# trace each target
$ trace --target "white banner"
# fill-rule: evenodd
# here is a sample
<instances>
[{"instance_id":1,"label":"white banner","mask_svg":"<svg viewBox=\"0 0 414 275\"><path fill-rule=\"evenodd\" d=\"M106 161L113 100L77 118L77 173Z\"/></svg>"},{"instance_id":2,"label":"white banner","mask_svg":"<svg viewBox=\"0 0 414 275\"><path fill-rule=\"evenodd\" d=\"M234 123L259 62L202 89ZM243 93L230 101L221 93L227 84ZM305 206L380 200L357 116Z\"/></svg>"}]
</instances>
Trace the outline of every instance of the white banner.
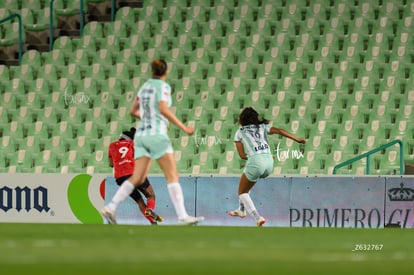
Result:
<instances>
[{"instance_id":1,"label":"white banner","mask_svg":"<svg viewBox=\"0 0 414 275\"><path fill-rule=\"evenodd\" d=\"M54 223L104 223L98 211L104 206L104 189L105 185L103 181L107 175L67 174L0 174L0 222Z\"/></svg>"}]
</instances>

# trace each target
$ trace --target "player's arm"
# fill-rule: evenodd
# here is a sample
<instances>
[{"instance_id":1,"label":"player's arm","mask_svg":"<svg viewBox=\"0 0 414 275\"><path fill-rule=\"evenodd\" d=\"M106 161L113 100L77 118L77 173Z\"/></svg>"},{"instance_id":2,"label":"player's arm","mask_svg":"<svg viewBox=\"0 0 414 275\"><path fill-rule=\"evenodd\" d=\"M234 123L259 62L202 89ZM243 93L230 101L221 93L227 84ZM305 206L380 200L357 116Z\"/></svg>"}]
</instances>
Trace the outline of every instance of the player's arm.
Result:
<instances>
[{"instance_id":1,"label":"player's arm","mask_svg":"<svg viewBox=\"0 0 414 275\"><path fill-rule=\"evenodd\" d=\"M168 104L166 101L161 100L160 102L159 100L159 109L161 114L168 119L171 123L175 125L186 133L186 134L191 135L194 133L194 128L185 125L177 118L173 112L169 109Z\"/></svg>"},{"instance_id":2,"label":"player's arm","mask_svg":"<svg viewBox=\"0 0 414 275\"><path fill-rule=\"evenodd\" d=\"M300 138L295 136L287 131L286 130L274 127L271 127L269 133L272 134L278 134L293 140L299 143L306 143L306 140L304 138Z\"/></svg>"},{"instance_id":3,"label":"player's arm","mask_svg":"<svg viewBox=\"0 0 414 275\"><path fill-rule=\"evenodd\" d=\"M138 96L131 106L130 111L130 115L137 118L140 118L139 100L139 99Z\"/></svg>"},{"instance_id":4,"label":"player's arm","mask_svg":"<svg viewBox=\"0 0 414 275\"><path fill-rule=\"evenodd\" d=\"M112 167L113 167L113 162L112 158L109 158L109 166Z\"/></svg>"},{"instance_id":5,"label":"player's arm","mask_svg":"<svg viewBox=\"0 0 414 275\"><path fill-rule=\"evenodd\" d=\"M235 141L235 145L238 153L241 159L245 159L246 160L248 159L247 155L244 150L244 146L243 146L242 142L238 141Z\"/></svg>"}]
</instances>

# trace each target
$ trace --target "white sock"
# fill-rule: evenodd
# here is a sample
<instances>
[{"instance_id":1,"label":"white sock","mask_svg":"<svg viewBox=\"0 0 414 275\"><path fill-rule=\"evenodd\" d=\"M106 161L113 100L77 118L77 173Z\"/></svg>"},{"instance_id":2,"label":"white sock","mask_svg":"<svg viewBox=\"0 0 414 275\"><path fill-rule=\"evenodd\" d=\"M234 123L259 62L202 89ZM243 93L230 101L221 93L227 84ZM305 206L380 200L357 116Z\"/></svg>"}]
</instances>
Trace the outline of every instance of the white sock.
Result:
<instances>
[{"instance_id":1,"label":"white sock","mask_svg":"<svg viewBox=\"0 0 414 275\"><path fill-rule=\"evenodd\" d=\"M256 220L257 220L261 217L256 209L254 204L249 194L248 193L244 193L239 195L239 198L241 202L244 206L247 212Z\"/></svg>"},{"instance_id":2,"label":"white sock","mask_svg":"<svg viewBox=\"0 0 414 275\"><path fill-rule=\"evenodd\" d=\"M110 202L107 207L113 211L115 212L119 204L127 198L131 194L135 187L130 181L126 180L127 181L124 181L115 194Z\"/></svg>"},{"instance_id":3,"label":"white sock","mask_svg":"<svg viewBox=\"0 0 414 275\"><path fill-rule=\"evenodd\" d=\"M243 203L239 200L239 210L244 211L245 211L245 207Z\"/></svg>"},{"instance_id":4,"label":"white sock","mask_svg":"<svg viewBox=\"0 0 414 275\"><path fill-rule=\"evenodd\" d=\"M182 219L188 216L188 215L185 208L183 194L181 186L179 183L169 183L167 185L170 197L171 200L173 204L177 215L179 219Z\"/></svg>"}]
</instances>

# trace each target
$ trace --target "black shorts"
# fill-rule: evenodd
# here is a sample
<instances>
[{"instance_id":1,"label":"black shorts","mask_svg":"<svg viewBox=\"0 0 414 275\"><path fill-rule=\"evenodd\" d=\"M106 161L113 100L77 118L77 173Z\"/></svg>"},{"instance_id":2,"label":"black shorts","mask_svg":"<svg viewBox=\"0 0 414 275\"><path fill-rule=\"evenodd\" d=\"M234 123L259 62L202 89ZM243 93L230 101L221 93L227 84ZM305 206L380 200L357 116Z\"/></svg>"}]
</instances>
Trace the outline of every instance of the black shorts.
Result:
<instances>
[{"instance_id":1,"label":"black shorts","mask_svg":"<svg viewBox=\"0 0 414 275\"><path fill-rule=\"evenodd\" d=\"M130 197L136 201L140 199L142 199L141 193L145 194L145 190L150 186L150 181L149 183L148 178L145 178L145 181L139 186L134 188L134 189L130 195ZM116 178L116 182L119 187L124 181L128 179L131 175L127 175L119 178Z\"/></svg>"}]
</instances>

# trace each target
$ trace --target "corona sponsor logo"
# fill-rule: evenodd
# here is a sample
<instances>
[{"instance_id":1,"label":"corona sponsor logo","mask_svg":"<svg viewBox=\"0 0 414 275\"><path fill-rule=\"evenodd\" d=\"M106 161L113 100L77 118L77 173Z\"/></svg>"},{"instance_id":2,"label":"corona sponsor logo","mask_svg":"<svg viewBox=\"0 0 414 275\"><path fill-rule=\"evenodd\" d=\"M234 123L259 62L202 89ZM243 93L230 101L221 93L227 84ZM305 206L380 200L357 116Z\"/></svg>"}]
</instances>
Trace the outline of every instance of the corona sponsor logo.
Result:
<instances>
[{"instance_id":1,"label":"corona sponsor logo","mask_svg":"<svg viewBox=\"0 0 414 275\"><path fill-rule=\"evenodd\" d=\"M0 187L0 209L5 212L14 209L18 212L24 210L28 212L34 209L40 212L47 212L51 209L48 205L48 192L47 188L40 186L33 189L27 186L23 187L19 187L11 188L6 186Z\"/></svg>"},{"instance_id":2,"label":"corona sponsor logo","mask_svg":"<svg viewBox=\"0 0 414 275\"><path fill-rule=\"evenodd\" d=\"M390 201L414 201L414 189L410 188L404 187L404 183L401 183L399 187L389 189L387 193L388 193L388 197Z\"/></svg>"}]
</instances>

